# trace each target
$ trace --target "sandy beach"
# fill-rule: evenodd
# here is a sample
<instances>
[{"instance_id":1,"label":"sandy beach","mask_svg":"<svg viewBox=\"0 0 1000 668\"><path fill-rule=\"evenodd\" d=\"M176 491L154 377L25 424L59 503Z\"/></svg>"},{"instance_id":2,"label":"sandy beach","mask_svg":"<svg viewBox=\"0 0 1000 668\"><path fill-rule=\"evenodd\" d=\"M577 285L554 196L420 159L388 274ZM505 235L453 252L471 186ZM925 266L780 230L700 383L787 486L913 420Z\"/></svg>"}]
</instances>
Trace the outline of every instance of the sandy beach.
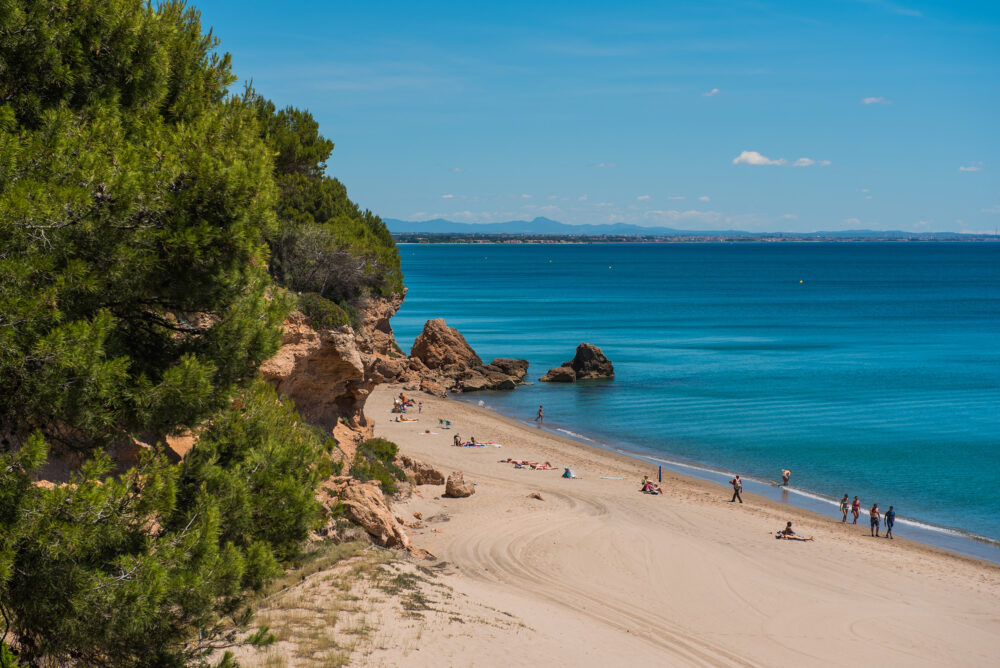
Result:
<instances>
[{"instance_id":1,"label":"sandy beach","mask_svg":"<svg viewBox=\"0 0 1000 668\"><path fill-rule=\"evenodd\" d=\"M444 486L421 486L411 498L394 506L395 513L413 523L413 512L424 517L410 533L413 543L435 555L437 579L455 593L448 614L421 619L383 618L375 650L364 659L367 665L432 666L510 666L725 665L814 666L841 664L872 666L994 666L1000 654L1000 567L899 538L892 540L871 538L865 517L855 526L745 493L743 505L731 503L727 488L664 471L662 497L638 493L640 476L657 474L652 465L553 435L467 404L419 394L423 409L418 422L393 422L390 408L398 387L380 385L367 403L366 413L376 421L376 434L398 443L401 452L428 462L447 474L458 470L477 485L474 496L459 499L443 498ZM551 462L557 470L535 471L497 462L509 458ZM813 542L778 541L773 534L791 520L797 533L816 538ZM504 447L461 448L450 445L455 432ZM473 623L484 609L511 623ZM572 467L579 479L561 479L563 466ZM452 430L439 428L438 417L452 421Z\"/></svg>"}]
</instances>

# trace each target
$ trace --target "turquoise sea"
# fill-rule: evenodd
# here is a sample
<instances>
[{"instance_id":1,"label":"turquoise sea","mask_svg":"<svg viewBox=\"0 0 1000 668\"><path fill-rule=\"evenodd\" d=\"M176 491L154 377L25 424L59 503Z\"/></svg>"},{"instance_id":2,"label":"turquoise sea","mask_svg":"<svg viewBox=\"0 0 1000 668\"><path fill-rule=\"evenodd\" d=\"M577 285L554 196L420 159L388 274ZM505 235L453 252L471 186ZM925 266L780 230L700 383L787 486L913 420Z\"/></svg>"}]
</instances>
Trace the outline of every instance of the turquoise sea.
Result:
<instances>
[{"instance_id":1,"label":"turquoise sea","mask_svg":"<svg viewBox=\"0 0 1000 668\"><path fill-rule=\"evenodd\" d=\"M678 466L682 471L721 481L733 471L760 483L747 488L839 517L834 503L844 493L859 496L864 507L894 505L903 524L896 531L1000 562L1000 514L995 497L1000 491L1000 243L737 243L733 244L484 245L400 245L409 296L392 323L401 346L407 351L427 319L439 316L460 330L485 361L501 356L529 359L531 380L571 357L583 340L600 346L615 364L616 379L567 385L539 383L512 391L465 395L461 398L529 422L544 403L547 429ZM784 493L769 485L784 467L792 469L792 489Z\"/></svg>"}]
</instances>

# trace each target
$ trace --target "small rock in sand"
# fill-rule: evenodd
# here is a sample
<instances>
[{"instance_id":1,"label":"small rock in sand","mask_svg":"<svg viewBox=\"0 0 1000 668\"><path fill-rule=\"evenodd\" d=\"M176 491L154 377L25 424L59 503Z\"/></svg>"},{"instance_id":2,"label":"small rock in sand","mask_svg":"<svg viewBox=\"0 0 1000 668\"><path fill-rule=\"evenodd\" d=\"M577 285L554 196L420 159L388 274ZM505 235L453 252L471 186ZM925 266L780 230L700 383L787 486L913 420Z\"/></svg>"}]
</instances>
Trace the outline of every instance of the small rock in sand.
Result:
<instances>
[{"instance_id":1,"label":"small rock in sand","mask_svg":"<svg viewBox=\"0 0 1000 668\"><path fill-rule=\"evenodd\" d=\"M457 471L450 474L447 478L445 496L453 498L461 498L470 496L475 493L475 489L473 483L465 481L462 473Z\"/></svg>"},{"instance_id":2,"label":"small rock in sand","mask_svg":"<svg viewBox=\"0 0 1000 668\"><path fill-rule=\"evenodd\" d=\"M538 499L536 500L544 501L544 500L541 494L537 492L533 492L528 495L528 498Z\"/></svg>"}]
</instances>

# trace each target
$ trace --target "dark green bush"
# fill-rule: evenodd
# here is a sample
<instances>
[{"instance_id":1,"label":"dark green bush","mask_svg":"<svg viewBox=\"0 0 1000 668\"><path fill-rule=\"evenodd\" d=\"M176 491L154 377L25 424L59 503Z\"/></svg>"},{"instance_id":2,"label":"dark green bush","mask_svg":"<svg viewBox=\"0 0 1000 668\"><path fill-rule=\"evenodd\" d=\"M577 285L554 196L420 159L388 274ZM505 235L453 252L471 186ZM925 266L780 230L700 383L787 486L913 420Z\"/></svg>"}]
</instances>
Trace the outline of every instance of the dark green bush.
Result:
<instances>
[{"instance_id":1,"label":"dark green bush","mask_svg":"<svg viewBox=\"0 0 1000 668\"><path fill-rule=\"evenodd\" d=\"M394 464L394 460L398 452L398 446L392 442L379 438L371 438L359 444L352 465L351 472L352 476L361 481L376 480L380 482L383 492L389 495L395 494L397 490L397 481L405 481L406 477L402 469Z\"/></svg>"},{"instance_id":2,"label":"dark green bush","mask_svg":"<svg viewBox=\"0 0 1000 668\"><path fill-rule=\"evenodd\" d=\"M336 303L314 292L309 292L298 295L298 309L309 318L313 329L327 329L352 324L352 318L350 312ZM354 320L358 317L354 311Z\"/></svg>"}]
</instances>

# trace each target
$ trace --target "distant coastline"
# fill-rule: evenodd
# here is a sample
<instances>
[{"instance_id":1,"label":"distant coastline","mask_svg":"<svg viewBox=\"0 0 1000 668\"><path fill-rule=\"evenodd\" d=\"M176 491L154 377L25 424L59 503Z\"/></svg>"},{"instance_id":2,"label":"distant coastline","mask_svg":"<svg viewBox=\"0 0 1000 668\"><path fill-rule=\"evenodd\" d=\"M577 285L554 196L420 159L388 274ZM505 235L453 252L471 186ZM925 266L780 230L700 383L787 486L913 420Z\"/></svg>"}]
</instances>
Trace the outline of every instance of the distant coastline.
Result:
<instances>
[{"instance_id":1,"label":"distant coastline","mask_svg":"<svg viewBox=\"0 0 1000 668\"><path fill-rule=\"evenodd\" d=\"M799 234L746 234L648 236L630 235L600 235L524 234L424 233L392 233L393 238L397 245L428 244L604 244L631 243L827 243L916 242L920 243L935 242L999 242L1000 237L993 235L954 234L950 235L939 233L923 235L917 234L909 236L894 235L878 236L823 236L821 232L813 235Z\"/></svg>"},{"instance_id":2,"label":"distant coastline","mask_svg":"<svg viewBox=\"0 0 1000 668\"><path fill-rule=\"evenodd\" d=\"M728 243L751 242L777 243L790 242L921 242L934 241L957 242L979 242L1000 241L999 234L948 232L910 232L898 230L819 230L811 232L790 232L782 231L752 232L740 230L690 230L665 227L650 227L624 223L572 225L541 217L528 221L512 221L476 224L437 219L422 221L405 221L388 218L383 219L394 240L401 244L590 244L613 243Z\"/></svg>"}]
</instances>

